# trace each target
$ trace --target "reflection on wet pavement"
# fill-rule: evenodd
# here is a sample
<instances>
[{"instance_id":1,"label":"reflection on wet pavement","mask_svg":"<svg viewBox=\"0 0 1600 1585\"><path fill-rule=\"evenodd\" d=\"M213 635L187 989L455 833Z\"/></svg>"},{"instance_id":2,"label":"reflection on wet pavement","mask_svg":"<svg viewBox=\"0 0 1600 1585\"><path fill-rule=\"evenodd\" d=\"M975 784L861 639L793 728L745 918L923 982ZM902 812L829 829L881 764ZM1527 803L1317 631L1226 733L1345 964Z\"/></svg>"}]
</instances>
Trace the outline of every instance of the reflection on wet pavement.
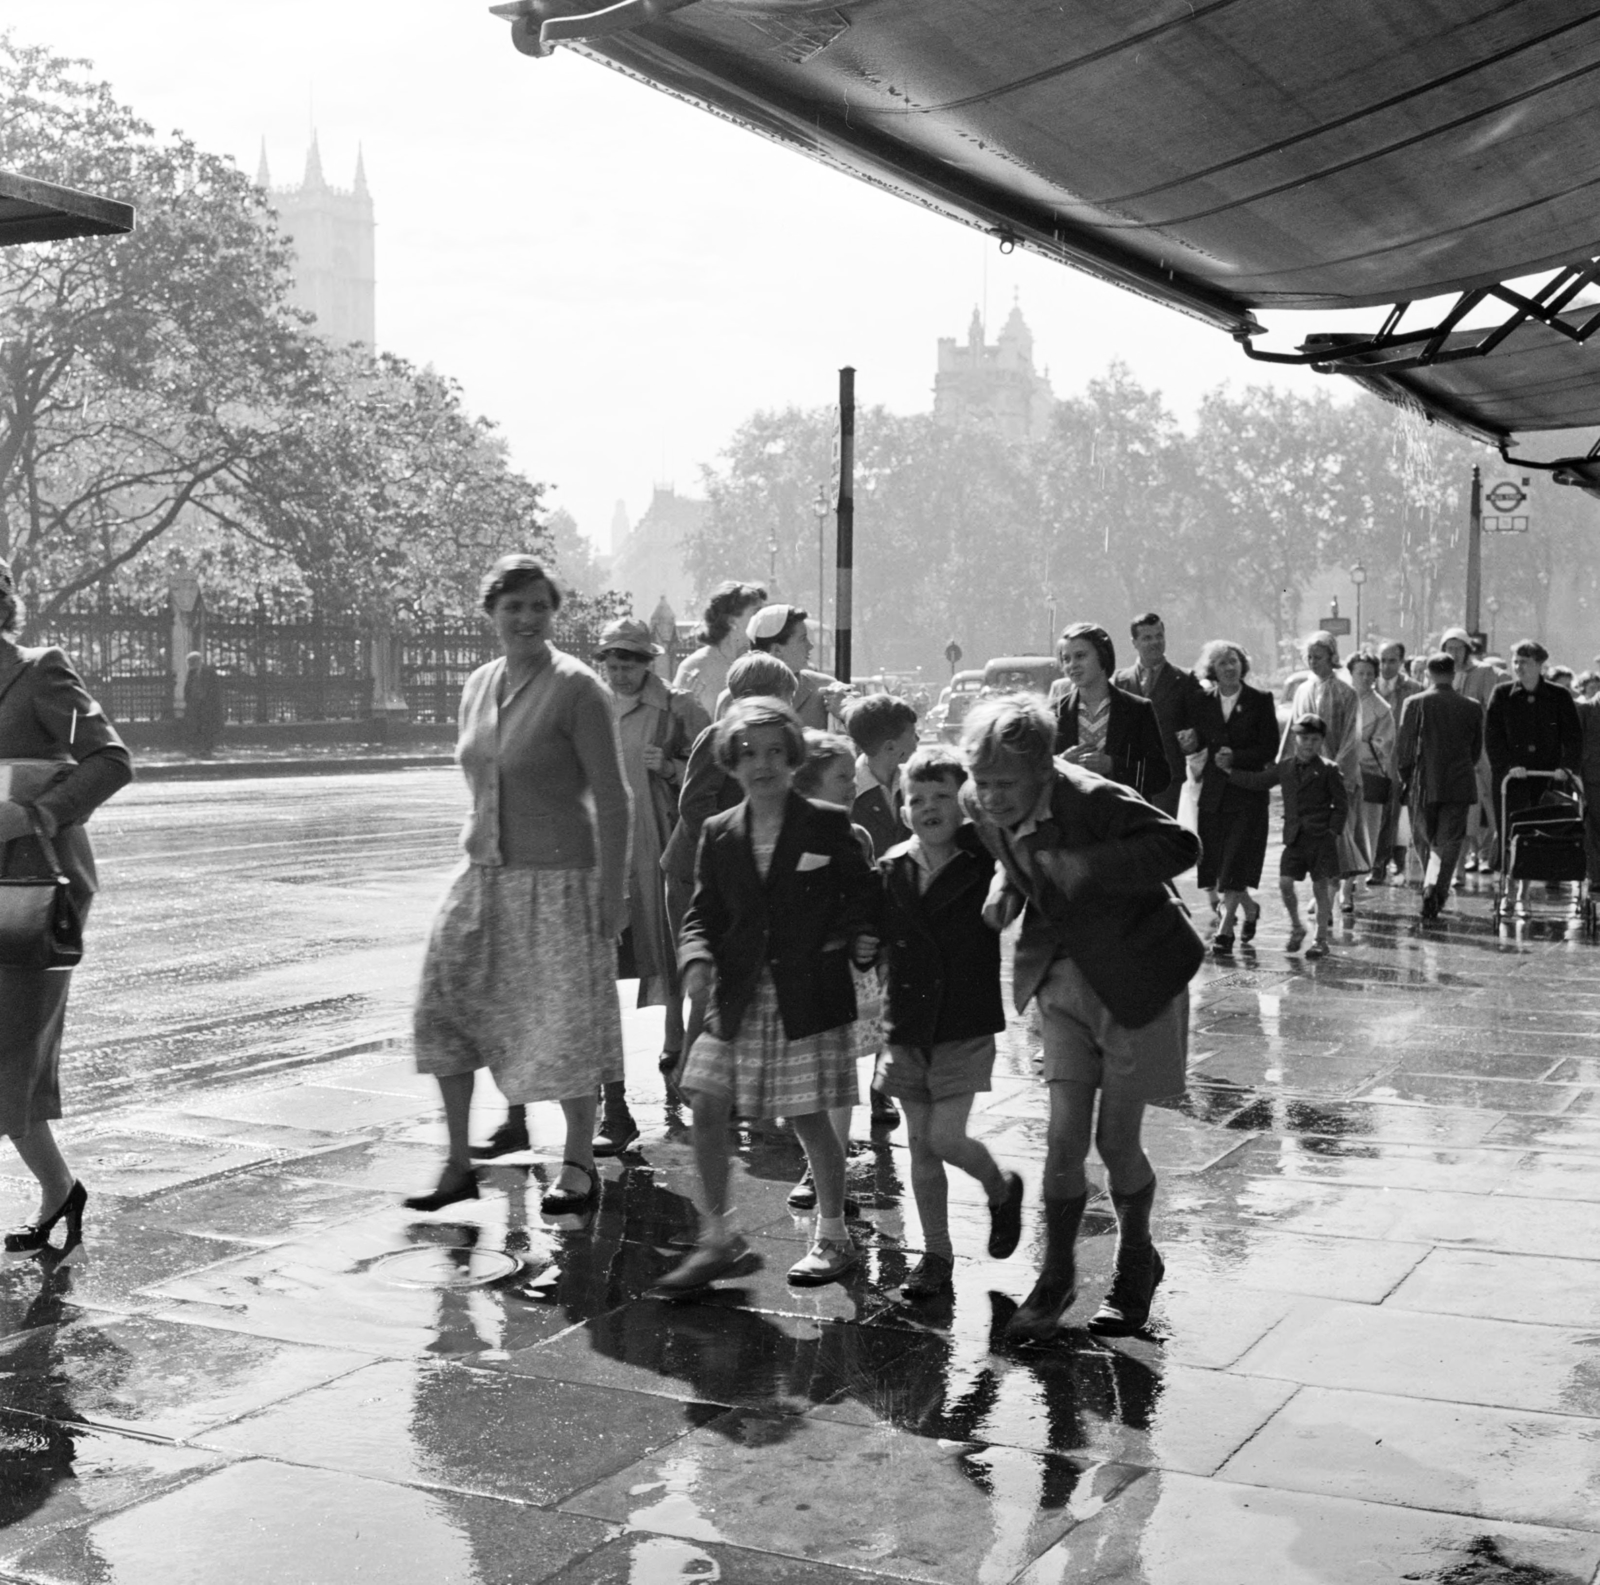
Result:
<instances>
[{"instance_id":1,"label":"reflection on wet pavement","mask_svg":"<svg viewBox=\"0 0 1600 1585\"><path fill-rule=\"evenodd\" d=\"M1046 1139L1033 1036L1015 1019L972 1128L1030 1181L1030 1210L1016 1255L989 1262L982 1191L953 1174L954 1289L943 1300L910 1302L899 1291L922 1246L902 1131L869 1137L862 1109L848 1167L864 1260L844 1283L798 1291L783 1276L811 1228L785 1204L802 1159L790 1132L770 1124L736 1131L733 1198L758 1260L699 1298L669 1306L643 1297L693 1231L693 1158L683 1116L664 1104L654 1066L661 1015L623 1005L638 1146L604 1168L600 1204L584 1218L544 1219L538 1202L562 1155L556 1109L535 1109L532 1148L486 1170L483 1199L418 1217L397 1202L434 1175L442 1136L434 1093L410 1068L405 1014L427 918L452 854L459 803L453 775L402 774L286 783L137 788L106 813L107 916L79 988L67 1140L94 1194L85 1243L65 1256L0 1262L0 1579L38 1582L389 1581L585 1585L858 1585L883 1578L1015 1585L1370 1585L1591 1585L1600 1562L1600 988L1584 979L1598 951L1554 914L1497 933L1476 882L1437 929L1419 929L1414 892L1369 892L1323 963L1288 958L1270 909L1254 950L1195 982L1190 1086L1147 1118L1167 1272L1147 1333L1103 1342L1083 1327L1110 1279L1115 1226L1098 1186L1083 1225L1079 1296L1055 1345L1018 1349L1002 1336L1040 1255L1033 1209ZM0 1164L4 1215L27 1211L26 1179ZM473 1108L479 1137L501 1111L488 1083Z\"/></svg>"}]
</instances>

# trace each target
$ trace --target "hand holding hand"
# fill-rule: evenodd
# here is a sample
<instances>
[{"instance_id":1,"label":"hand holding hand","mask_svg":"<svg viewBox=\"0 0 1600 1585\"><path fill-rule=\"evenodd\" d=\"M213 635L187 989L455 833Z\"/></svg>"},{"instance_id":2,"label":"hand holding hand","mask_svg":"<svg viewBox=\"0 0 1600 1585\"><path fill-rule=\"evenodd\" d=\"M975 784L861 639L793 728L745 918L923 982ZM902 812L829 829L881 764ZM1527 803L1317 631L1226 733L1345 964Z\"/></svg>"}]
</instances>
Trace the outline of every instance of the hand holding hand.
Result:
<instances>
[{"instance_id":1,"label":"hand holding hand","mask_svg":"<svg viewBox=\"0 0 1600 1585\"><path fill-rule=\"evenodd\" d=\"M30 811L24 806L14 801L0 802L0 844L33 835L34 827L30 818Z\"/></svg>"},{"instance_id":2,"label":"hand holding hand","mask_svg":"<svg viewBox=\"0 0 1600 1585\"><path fill-rule=\"evenodd\" d=\"M1219 770L1225 773L1231 770L1233 759L1233 750L1228 747L1220 747L1213 753L1213 761Z\"/></svg>"},{"instance_id":3,"label":"hand holding hand","mask_svg":"<svg viewBox=\"0 0 1600 1585\"><path fill-rule=\"evenodd\" d=\"M851 946L851 958L856 968L864 970L870 968L877 958L880 947L879 937L870 933L863 933L856 936Z\"/></svg>"},{"instance_id":4,"label":"hand holding hand","mask_svg":"<svg viewBox=\"0 0 1600 1585\"><path fill-rule=\"evenodd\" d=\"M698 959L690 963L683 973L682 982L685 993L696 1006L703 1006L708 999L712 983L712 965L708 960Z\"/></svg>"}]
</instances>

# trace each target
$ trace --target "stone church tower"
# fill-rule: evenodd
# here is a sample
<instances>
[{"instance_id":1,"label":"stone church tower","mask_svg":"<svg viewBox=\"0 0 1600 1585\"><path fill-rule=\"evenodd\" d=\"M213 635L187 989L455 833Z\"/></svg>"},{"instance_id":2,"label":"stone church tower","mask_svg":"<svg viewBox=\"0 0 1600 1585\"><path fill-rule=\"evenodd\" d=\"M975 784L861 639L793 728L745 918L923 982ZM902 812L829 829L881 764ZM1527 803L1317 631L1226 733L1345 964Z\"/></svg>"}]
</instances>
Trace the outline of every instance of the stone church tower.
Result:
<instances>
[{"instance_id":1,"label":"stone church tower","mask_svg":"<svg viewBox=\"0 0 1600 1585\"><path fill-rule=\"evenodd\" d=\"M263 144L256 179L280 217L284 233L293 240L295 255L292 301L315 316L318 330L335 343L358 342L375 347L375 223L362 155L358 153L352 189L332 187L324 177L317 140L313 132L301 185L273 189Z\"/></svg>"},{"instance_id":2,"label":"stone church tower","mask_svg":"<svg viewBox=\"0 0 1600 1585\"><path fill-rule=\"evenodd\" d=\"M972 418L993 424L1009 440L1037 440L1047 433L1055 400L1046 370L1042 375L1034 369L1032 336L1015 301L995 344L987 344L985 326L975 307L964 346L952 337L939 339L933 414L942 422L953 425Z\"/></svg>"}]
</instances>

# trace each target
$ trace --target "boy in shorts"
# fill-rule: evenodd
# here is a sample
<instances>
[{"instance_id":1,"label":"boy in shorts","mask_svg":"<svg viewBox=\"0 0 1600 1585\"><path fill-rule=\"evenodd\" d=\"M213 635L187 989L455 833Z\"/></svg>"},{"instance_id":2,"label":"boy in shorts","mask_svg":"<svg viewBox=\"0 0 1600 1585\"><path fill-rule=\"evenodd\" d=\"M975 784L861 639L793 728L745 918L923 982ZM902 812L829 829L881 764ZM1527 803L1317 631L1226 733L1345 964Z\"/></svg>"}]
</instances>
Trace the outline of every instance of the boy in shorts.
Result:
<instances>
[{"instance_id":1,"label":"boy in shorts","mask_svg":"<svg viewBox=\"0 0 1600 1585\"><path fill-rule=\"evenodd\" d=\"M1283 796L1284 846L1280 862L1280 893L1291 923L1285 950L1293 953L1304 943L1306 932L1299 913L1296 884L1310 876L1316 909L1318 932L1306 958L1321 958L1330 950L1334 890L1341 875L1337 833L1345 827L1349 799L1339 767L1323 755L1327 727L1321 717L1307 714L1294 724L1294 757L1257 772L1232 771L1230 749L1217 750L1216 767L1242 787L1264 790L1280 784Z\"/></svg>"},{"instance_id":2,"label":"boy in shorts","mask_svg":"<svg viewBox=\"0 0 1600 1585\"><path fill-rule=\"evenodd\" d=\"M948 1228L946 1162L979 1180L989 1197L989 1256L1006 1259L1019 1242L1024 1184L1019 1174L1000 1167L984 1144L968 1136L967 1123L976 1092L990 1090L996 1035L1004 1026L998 933L983 919L984 906L994 875L994 861L963 814L958 796L967 770L955 753L941 746L920 749L905 766L903 780L912 835L879 861L885 896L887 1050L880 1060L875 1086L899 1100L907 1122L912 1188L923 1231L923 1256L902 1289L908 1299L934 1298L950 1289L954 1252Z\"/></svg>"}]
</instances>

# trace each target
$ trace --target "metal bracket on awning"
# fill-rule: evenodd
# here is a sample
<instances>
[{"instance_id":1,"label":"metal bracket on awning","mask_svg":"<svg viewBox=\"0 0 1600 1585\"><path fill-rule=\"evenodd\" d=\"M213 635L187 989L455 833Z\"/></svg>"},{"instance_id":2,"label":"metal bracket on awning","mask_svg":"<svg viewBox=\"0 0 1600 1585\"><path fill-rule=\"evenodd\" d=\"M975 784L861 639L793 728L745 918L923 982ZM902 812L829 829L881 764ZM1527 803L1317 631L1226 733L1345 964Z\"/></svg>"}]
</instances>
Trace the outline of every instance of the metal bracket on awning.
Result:
<instances>
[{"instance_id":1,"label":"metal bracket on awning","mask_svg":"<svg viewBox=\"0 0 1600 1585\"><path fill-rule=\"evenodd\" d=\"M512 43L522 53L539 57L549 56L557 43L586 41L654 22L696 0L616 0L609 4L593 6L568 0L512 0L488 7L491 13L512 22Z\"/></svg>"},{"instance_id":2,"label":"metal bracket on awning","mask_svg":"<svg viewBox=\"0 0 1600 1585\"><path fill-rule=\"evenodd\" d=\"M1503 459L1510 465L1543 471L1551 474L1553 482L1577 488L1600 500L1600 440L1596 441L1585 456L1572 456L1543 461L1513 455L1508 441L1502 438L1497 445Z\"/></svg>"},{"instance_id":3,"label":"metal bracket on awning","mask_svg":"<svg viewBox=\"0 0 1600 1585\"><path fill-rule=\"evenodd\" d=\"M1376 334L1324 333L1309 335L1296 353L1269 352L1253 347L1252 337L1260 332L1243 329L1234 333L1248 358L1256 361L1313 368L1316 372L1360 375L1391 374L1489 355L1525 324L1539 323L1581 345L1600 329L1600 307L1585 317L1572 313L1572 304L1581 292L1600 278L1600 259L1586 259L1558 270L1530 295L1501 283L1462 292L1441 319L1426 328L1401 330L1410 302L1395 303ZM1503 302L1511 311L1471 341L1461 339L1461 322L1487 302Z\"/></svg>"}]
</instances>

